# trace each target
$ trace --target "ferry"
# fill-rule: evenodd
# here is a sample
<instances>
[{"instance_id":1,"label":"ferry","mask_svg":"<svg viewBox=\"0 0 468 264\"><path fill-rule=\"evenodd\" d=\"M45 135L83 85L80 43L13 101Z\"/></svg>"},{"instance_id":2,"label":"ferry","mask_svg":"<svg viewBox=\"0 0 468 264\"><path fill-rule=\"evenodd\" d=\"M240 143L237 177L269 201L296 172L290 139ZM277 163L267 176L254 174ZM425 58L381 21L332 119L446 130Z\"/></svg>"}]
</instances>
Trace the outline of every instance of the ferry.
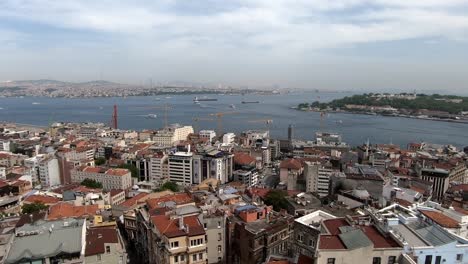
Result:
<instances>
[{"instance_id":1,"label":"ferry","mask_svg":"<svg viewBox=\"0 0 468 264\"><path fill-rule=\"evenodd\" d=\"M243 101L240 103L245 104L250 104L261 103L258 101Z\"/></svg>"},{"instance_id":2,"label":"ferry","mask_svg":"<svg viewBox=\"0 0 468 264\"><path fill-rule=\"evenodd\" d=\"M157 115L155 114L150 114L146 115L146 118L151 119L156 119L157 117Z\"/></svg>"},{"instance_id":3,"label":"ferry","mask_svg":"<svg viewBox=\"0 0 468 264\"><path fill-rule=\"evenodd\" d=\"M209 98L205 97L201 98L196 97L192 100L196 103L196 102L205 101L216 101L219 99L215 98Z\"/></svg>"}]
</instances>

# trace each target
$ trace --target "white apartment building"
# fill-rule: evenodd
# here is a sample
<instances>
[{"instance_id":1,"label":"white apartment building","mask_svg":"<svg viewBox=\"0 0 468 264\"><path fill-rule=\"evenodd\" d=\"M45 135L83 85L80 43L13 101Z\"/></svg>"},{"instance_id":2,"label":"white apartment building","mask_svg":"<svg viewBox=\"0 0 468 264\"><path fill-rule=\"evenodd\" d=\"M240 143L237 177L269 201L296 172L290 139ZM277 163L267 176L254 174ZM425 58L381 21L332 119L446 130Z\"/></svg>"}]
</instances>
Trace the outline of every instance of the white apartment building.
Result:
<instances>
[{"instance_id":1,"label":"white apartment building","mask_svg":"<svg viewBox=\"0 0 468 264\"><path fill-rule=\"evenodd\" d=\"M167 181L169 177L168 166L168 160L169 156L165 153L160 153L150 157L149 162L149 179L150 181L158 186L162 185L165 181Z\"/></svg>"},{"instance_id":2,"label":"white apartment building","mask_svg":"<svg viewBox=\"0 0 468 264\"><path fill-rule=\"evenodd\" d=\"M193 153L189 152L178 152L169 155L168 160L168 166L169 180L180 185L188 186L192 184L193 164Z\"/></svg>"},{"instance_id":3,"label":"white apartment building","mask_svg":"<svg viewBox=\"0 0 468 264\"><path fill-rule=\"evenodd\" d=\"M2 166L0 166L0 180L5 180L6 178L6 167Z\"/></svg>"},{"instance_id":4,"label":"white apartment building","mask_svg":"<svg viewBox=\"0 0 468 264\"><path fill-rule=\"evenodd\" d=\"M39 180L43 188L44 187L49 187L59 185L61 184L60 177L60 171L58 159L53 156L46 156L46 157L38 162L39 172Z\"/></svg>"},{"instance_id":5,"label":"white apartment building","mask_svg":"<svg viewBox=\"0 0 468 264\"><path fill-rule=\"evenodd\" d=\"M306 192L314 192L318 194L322 197L329 195L329 189L330 177L333 172L330 164L323 164L320 162L306 162L304 168L304 174L306 182Z\"/></svg>"},{"instance_id":6,"label":"white apartment building","mask_svg":"<svg viewBox=\"0 0 468 264\"><path fill-rule=\"evenodd\" d=\"M199 137L203 139L207 139L209 142L213 142L212 141L216 136L216 135L215 131L211 130L201 130L199 133Z\"/></svg>"},{"instance_id":7,"label":"white apartment building","mask_svg":"<svg viewBox=\"0 0 468 264\"><path fill-rule=\"evenodd\" d=\"M227 133L223 135L223 144L230 144L234 143L235 139L235 134L233 133Z\"/></svg>"},{"instance_id":8,"label":"white apartment building","mask_svg":"<svg viewBox=\"0 0 468 264\"><path fill-rule=\"evenodd\" d=\"M187 139L188 135L194 133L193 127L191 126L187 126L173 125L158 131L153 135L152 139L157 145L162 146L173 146L176 142Z\"/></svg>"},{"instance_id":9,"label":"white apartment building","mask_svg":"<svg viewBox=\"0 0 468 264\"><path fill-rule=\"evenodd\" d=\"M131 174L129 170L125 169L107 169L100 167L93 167L87 166L72 170L71 171L71 179L73 183L80 183L86 179L91 179L101 183L103 185L103 189L108 190L117 189L121 189L123 190L131 188L132 184Z\"/></svg>"},{"instance_id":10,"label":"white apartment building","mask_svg":"<svg viewBox=\"0 0 468 264\"><path fill-rule=\"evenodd\" d=\"M237 170L233 172L233 177L235 181L238 181L249 187L256 185L258 182L258 172L256 171Z\"/></svg>"}]
</instances>

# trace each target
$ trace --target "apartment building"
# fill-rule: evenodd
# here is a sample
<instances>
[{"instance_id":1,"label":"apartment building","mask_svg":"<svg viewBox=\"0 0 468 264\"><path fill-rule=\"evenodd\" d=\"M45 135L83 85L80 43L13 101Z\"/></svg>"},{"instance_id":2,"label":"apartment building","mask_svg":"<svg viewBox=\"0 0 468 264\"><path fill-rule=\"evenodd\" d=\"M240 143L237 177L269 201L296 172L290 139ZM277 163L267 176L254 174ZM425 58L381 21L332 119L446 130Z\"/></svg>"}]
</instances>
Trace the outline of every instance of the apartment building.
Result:
<instances>
[{"instance_id":1,"label":"apartment building","mask_svg":"<svg viewBox=\"0 0 468 264\"><path fill-rule=\"evenodd\" d=\"M186 140L189 135L194 133L193 127L191 126L182 126L175 124L177 125L172 125L164 129L158 131L152 136L152 140L156 145L168 147L172 146L177 142L181 141L182 140Z\"/></svg>"},{"instance_id":2,"label":"apartment building","mask_svg":"<svg viewBox=\"0 0 468 264\"><path fill-rule=\"evenodd\" d=\"M229 153L215 149L210 147L201 151L199 151L198 155L193 155L193 179L192 183L198 184L209 178L213 178L219 180L222 185L232 180L233 166L233 155Z\"/></svg>"},{"instance_id":3,"label":"apartment building","mask_svg":"<svg viewBox=\"0 0 468 264\"><path fill-rule=\"evenodd\" d=\"M169 173L168 160L169 156L165 153L164 152L160 152L153 155L149 158L149 180L157 186L159 186L169 179Z\"/></svg>"},{"instance_id":4,"label":"apartment building","mask_svg":"<svg viewBox=\"0 0 468 264\"><path fill-rule=\"evenodd\" d=\"M304 171L304 175L306 182L306 192L312 192L317 194L322 197L327 196L329 193L330 177L334 171L330 162L324 161L317 161L315 162L305 162Z\"/></svg>"},{"instance_id":5,"label":"apartment building","mask_svg":"<svg viewBox=\"0 0 468 264\"><path fill-rule=\"evenodd\" d=\"M132 185L131 174L129 170L125 169L108 169L101 167L97 167L84 166L71 170L71 179L73 183L80 183L86 179L91 179L101 183L103 185L103 189L107 190L118 189L123 189L121 190L129 189Z\"/></svg>"},{"instance_id":6,"label":"apartment building","mask_svg":"<svg viewBox=\"0 0 468 264\"><path fill-rule=\"evenodd\" d=\"M39 180L42 186L45 187L49 187L59 185L61 184L60 177L60 171L58 159L54 156L53 155L49 155L47 156L46 156L38 162L38 170Z\"/></svg>"},{"instance_id":7,"label":"apartment building","mask_svg":"<svg viewBox=\"0 0 468 264\"><path fill-rule=\"evenodd\" d=\"M168 166L169 180L180 185L187 186L192 185L193 166L193 153L189 152L177 152L169 155L168 160Z\"/></svg>"}]
</instances>

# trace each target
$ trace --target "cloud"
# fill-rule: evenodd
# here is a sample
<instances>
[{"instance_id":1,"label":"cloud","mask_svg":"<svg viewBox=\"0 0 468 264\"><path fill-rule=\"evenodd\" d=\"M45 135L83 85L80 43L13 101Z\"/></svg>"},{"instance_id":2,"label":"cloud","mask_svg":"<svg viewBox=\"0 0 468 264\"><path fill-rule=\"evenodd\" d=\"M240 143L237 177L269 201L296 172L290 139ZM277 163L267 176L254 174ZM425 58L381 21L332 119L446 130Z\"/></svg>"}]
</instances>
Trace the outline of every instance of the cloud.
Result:
<instances>
[{"instance_id":1,"label":"cloud","mask_svg":"<svg viewBox=\"0 0 468 264\"><path fill-rule=\"evenodd\" d=\"M190 67L204 63L210 63L206 66L211 71L221 68L230 68L226 64L233 63L239 65L251 63L259 73L262 67L277 68L271 64L299 65L311 57L327 60L320 55L341 48L372 43L401 41L417 39L424 39L421 44L433 39L460 42L466 41L468 34L468 0L336 0L332 1L316 0L236 0L232 1L200 0L187 1L175 0L130 0L126 1L104 0L70 0L66 1L30 0L1 0L0 5L0 21L10 21L0 32L0 43L13 39L17 40L13 48L22 56L38 49L49 50L42 56L64 56L74 61L83 58L124 63L132 63L140 71L145 67L153 67L161 72L167 72L158 66L169 61L178 66L186 64ZM55 29L57 33L44 33L29 25L38 25L42 28ZM62 38L65 31L68 36L76 34L74 38ZM15 24L26 24L20 28Z\"/></svg>"}]
</instances>

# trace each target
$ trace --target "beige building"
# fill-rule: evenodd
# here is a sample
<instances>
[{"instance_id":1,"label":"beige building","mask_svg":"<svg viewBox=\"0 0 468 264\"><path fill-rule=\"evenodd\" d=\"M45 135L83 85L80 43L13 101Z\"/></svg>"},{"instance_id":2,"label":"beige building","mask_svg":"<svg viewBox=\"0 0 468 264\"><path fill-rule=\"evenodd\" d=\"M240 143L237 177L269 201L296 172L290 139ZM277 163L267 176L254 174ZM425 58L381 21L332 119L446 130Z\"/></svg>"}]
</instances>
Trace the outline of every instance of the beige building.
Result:
<instances>
[{"instance_id":1,"label":"beige building","mask_svg":"<svg viewBox=\"0 0 468 264\"><path fill-rule=\"evenodd\" d=\"M176 143L183 140L186 140L189 134L193 134L194 132L193 127L191 126L187 126L173 125L158 131L153 135L152 140L157 144L155 145L164 146L168 146L166 147L172 146Z\"/></svg>"},{"instance_id":2,"label":"beige building","mask_svg":"<svg viewBox=\"0 0 468 264\"><path fill-rule=\"evenodd\" d=\"M103 227L99 228L91 228L86 231L86 240L85 259L85 263L92 264L123 264L127 263L127 255L125 249L124 244L118 230L112 227Z\"/></svg>"},{"instance_id":3,"label":"beige building","mask_svg":"<svg viewBox=\"0 0 468 264\"><path fill-rule=\"evenodd\" d=\"M81 183L83 180L88 179L94 180L101 183L105 190L119 189L123 190L128 189L132 186L131 174L129 170L125 169L107 169L100 167L95 167L86 166L71 170L71 179L73 183Z\"/></svg>"}]
</instances>

